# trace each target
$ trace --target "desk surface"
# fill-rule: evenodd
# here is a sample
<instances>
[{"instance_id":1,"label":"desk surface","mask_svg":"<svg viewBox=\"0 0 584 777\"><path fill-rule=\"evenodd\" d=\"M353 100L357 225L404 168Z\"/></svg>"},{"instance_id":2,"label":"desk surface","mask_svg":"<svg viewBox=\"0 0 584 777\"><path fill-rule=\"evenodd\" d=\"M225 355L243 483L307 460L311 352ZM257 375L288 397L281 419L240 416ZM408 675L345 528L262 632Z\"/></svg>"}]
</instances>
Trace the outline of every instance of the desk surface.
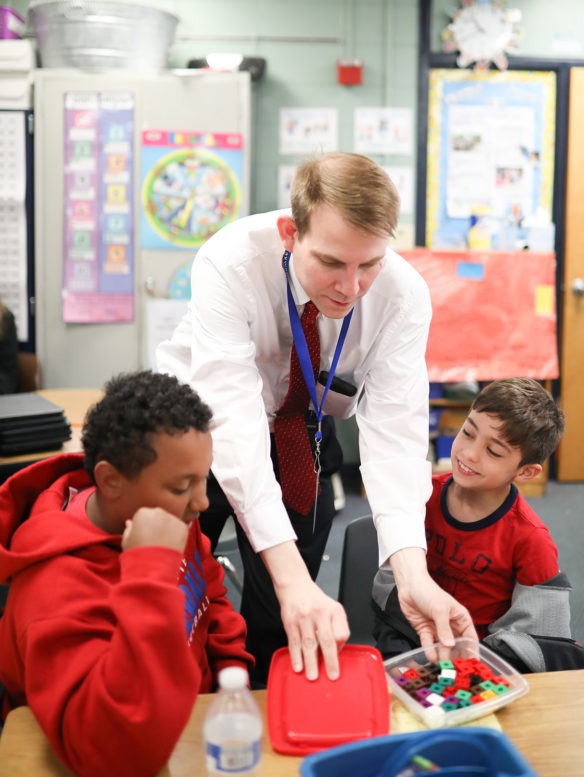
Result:
<instances>
[{"instance_id":1,"label":"desk surface","mask_svg":"<svg viewBox=\"0 0 584 777\"><path fill-rule=\"evenodd\" d=\"M81 443L81 431L86 411L102 397L103 393L101 389L74 389L53 389L39 390L38 393L63 409L65 415L71 426L72 436L61 448L48 451L29 453L16 456L8 456L0 457L0 466L9 465L24 464L64 453L80 452L82 450Z\"/></svg>"},{"instance_id":2,"label":"desk surface","mask_svg":"<svg viewBox=\"0 0 584 777\"><path fill-rule=\"evenodd\" d=\"M503 729L541 777L579 777L583 774L584 748L582 737L584 730L584 670L527 675L531 691L498 713L497 718ZM13 777L67 777L72 773L63 767L51 750L28 707L15 709L8 717L0 741L0 762L4 773ZM166 767L158 773L158 777L191 777L204 774L204 745L202 737L202 722L213 695L205 694L198 698L189 721ZM276 754L272 748L265 728L260 775L267 777L297 777L301 758ZM254 695L262 711L265 726L266 718L266 691L255 691Z\"/></svg>"}]
</instances>

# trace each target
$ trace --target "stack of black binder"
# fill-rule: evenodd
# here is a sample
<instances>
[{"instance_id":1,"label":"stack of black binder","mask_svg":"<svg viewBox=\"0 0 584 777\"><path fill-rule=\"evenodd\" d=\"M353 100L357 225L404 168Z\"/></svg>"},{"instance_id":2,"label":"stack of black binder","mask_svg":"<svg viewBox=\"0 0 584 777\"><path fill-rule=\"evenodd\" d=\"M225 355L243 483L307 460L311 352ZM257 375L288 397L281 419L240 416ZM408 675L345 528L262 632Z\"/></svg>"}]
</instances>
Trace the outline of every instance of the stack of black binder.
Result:
<instances>
[{"instance_id":1,"label":"stack of black binder","mask_svg":"<svg viewBox=\"0 0 584 777\"><path fill-rule=\"evenodd\" d=\"M32 392L0 395L0 454L7 456L59 449L65 441L71 439L71 428L61 408L40 395Z\"/></svg>"}]
</instances>

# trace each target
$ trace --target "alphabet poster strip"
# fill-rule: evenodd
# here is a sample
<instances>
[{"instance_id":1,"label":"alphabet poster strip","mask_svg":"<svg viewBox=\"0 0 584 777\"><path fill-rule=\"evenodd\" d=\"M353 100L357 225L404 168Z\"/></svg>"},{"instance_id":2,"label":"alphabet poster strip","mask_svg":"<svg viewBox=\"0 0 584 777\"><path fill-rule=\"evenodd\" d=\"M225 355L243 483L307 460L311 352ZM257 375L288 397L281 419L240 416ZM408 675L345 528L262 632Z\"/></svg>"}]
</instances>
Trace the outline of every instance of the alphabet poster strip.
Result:
<instances>
[{"instance_id":1,"label":"alphabet poster strip","mask_svg":"<svg viewBox=\"0 0 584 777\"><path fill-rule=\"evenodd\" d=\"M67 323L105 323L134 320L134 309L133 166L134 99L132 94L84 92L65 94L65 187L63 320Z\"/></svg>"}]
</instances>

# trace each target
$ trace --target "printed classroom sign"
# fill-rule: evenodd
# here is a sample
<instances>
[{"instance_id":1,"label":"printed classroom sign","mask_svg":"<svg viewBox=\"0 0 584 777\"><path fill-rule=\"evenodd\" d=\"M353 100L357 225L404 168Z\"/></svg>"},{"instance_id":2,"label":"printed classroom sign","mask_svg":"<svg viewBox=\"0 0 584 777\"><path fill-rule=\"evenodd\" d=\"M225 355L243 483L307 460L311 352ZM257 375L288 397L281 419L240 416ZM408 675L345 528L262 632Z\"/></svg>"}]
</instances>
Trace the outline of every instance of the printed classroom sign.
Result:
<instances>
[{"instance_id":1,"label":"printed classroom sign","mask_svg":"<svg viewBox=\"0 0 584 777\"><path fill-rule=\"evenodd\" d=\"M236 219L240 211L243 150L243 136L239 133L172 132L159 130L146 130L142 132L141 221L141 244L143 248L158 249L174 249L197 248L226 224Z\"/></svg>"},{"instance_id":2,"label":"printed classroom sign","mask_svg":"<svg viewBox=\"0 0 584 777\"><path fill-rule=\"evenodd\" d=\"M64 152L64 251L63 320L67 323L107 323L134 320L134 243L133 210L134 174L133 157L134 98L132 94L120 92L70 92L64 98L65 147Z\"/></svg>"}]
</instances>

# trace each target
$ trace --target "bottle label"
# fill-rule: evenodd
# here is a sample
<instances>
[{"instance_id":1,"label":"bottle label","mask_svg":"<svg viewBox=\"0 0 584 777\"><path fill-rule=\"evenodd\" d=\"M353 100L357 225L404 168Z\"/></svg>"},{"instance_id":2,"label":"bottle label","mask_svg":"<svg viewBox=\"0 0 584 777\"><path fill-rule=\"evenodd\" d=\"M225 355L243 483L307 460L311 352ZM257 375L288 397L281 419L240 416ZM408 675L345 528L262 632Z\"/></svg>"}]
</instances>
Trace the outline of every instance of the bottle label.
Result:
<instances>
[{"instance_id":1,"label":"bottle label","mask_svg":"<svg viewBox=\"0 0 584 777\"><path fill-rule=\"evenodd\" d=\"M210 743L206 743L207 767L208 772L212 774L247 775L259 765L261 750L261 740L255 742L226 744L218 745Z\"/></svg>"}]
</instances>

